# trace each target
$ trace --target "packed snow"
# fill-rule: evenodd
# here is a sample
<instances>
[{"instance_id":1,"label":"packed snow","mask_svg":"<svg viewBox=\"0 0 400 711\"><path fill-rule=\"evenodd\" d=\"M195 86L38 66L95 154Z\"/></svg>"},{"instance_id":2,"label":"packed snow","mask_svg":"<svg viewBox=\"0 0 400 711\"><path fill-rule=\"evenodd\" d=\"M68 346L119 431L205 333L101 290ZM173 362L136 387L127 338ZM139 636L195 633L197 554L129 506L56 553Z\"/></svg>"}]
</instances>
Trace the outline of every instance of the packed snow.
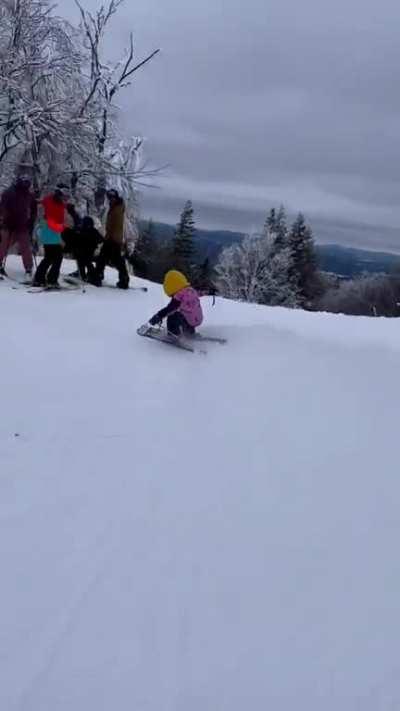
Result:
<instances>
[{"instance_id":1,"label":"packed snow","mask_svg":"<svg viewBox=\"0 0 400 711\"><path fill-rule=\"evenodd\" d=\"M400 708L399 409L400 326L396 320L354 318L266 308L218 300L215 307L206 299L204 333L228 338L226 347L209 343L207 356L188 353L136 336L136 329L166 303L160 286L150 284L148 293L107 289L33 294L0 282L1 361L0 486L0 709L6 711L320 711L396 711ZM9 260L10 272L21 277L19 260ZM115 283L116 275L109 271L108 282Z\"/></svg>"}]
</instances>

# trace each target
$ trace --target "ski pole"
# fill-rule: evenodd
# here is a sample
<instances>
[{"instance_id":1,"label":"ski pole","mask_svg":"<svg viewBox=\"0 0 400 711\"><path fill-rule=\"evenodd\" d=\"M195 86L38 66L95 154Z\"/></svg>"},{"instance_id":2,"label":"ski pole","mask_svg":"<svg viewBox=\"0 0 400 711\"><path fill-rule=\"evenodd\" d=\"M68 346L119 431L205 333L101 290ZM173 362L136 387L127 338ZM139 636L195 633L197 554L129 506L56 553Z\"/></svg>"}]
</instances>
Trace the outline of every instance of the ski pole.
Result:
<instances>
[{"instance_id":1,"label":"ski pole","mask_svg":"<svg viewBox=\"0 0 400 711\"><path fill-rule=\"evenodd\" d=\"M0 265L2 269L4 275L6 275L6 266L8 255L8 249L5 255L4 259L1 265Z\"/></svg>"}]
</instances>

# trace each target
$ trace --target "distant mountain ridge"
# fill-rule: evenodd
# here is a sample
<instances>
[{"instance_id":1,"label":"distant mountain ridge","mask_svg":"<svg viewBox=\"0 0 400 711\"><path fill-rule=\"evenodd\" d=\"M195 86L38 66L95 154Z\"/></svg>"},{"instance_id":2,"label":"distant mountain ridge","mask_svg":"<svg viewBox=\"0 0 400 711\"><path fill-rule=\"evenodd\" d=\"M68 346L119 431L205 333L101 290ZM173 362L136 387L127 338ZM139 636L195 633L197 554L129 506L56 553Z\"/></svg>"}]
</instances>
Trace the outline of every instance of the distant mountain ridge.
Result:
<instances>
[{"instance_id":1,"label":"distant mountain ridge","mask_svg":"<svg viewBox=\"0 0 400 711\"><path fill-rule=\"evenodd\" d=\"M213 261L217 259L221 250L242 240L244 236L243 233L224 230L206 230L196 228L196 246L201 255L201 259L208 257ZM156 235L158 240L162 242L167 242L172 240L174 236L176 227L170 224L153 221ZM145 227L149 222L146 220L141 222L141 228Z\"/></svg>"},{"instance_id":2,"label":"distant mountain ridge","mask_svg":"<svg viewBox=\"0 0 400 711\"><path fill-rule=\"evenodd\" d=\"M348 278L360 275L364 273L392 273L397 270L400 271L400 256L392 253L378 252L342 246L337 244L329 244L325 245L316 245L316 249L320 268L324 271Z\"/></svg>"},{"instance_id":3,"label":"distant mountain ridge","mask_svg":"<svg viewBox=\"0 0 400 711\"><path fill-rule=\"evenodd\" d=\"M364 273L390 273L396 270L400 271L400 255L388 252L378 252L333 244L316 244L316 250L320 269L346 278L358 276ZM212 230L196 229L196 245L200 260L208 258L213 262L217 260L221 251L225 248L240 241L245 237L244 233L225 230ZM154 221L155 235L160 242L167 242L172 240L175 232L175 226L168 224ZM145 219L141 224L141 229L149 223Z\"/></svg>"}]
</instances>

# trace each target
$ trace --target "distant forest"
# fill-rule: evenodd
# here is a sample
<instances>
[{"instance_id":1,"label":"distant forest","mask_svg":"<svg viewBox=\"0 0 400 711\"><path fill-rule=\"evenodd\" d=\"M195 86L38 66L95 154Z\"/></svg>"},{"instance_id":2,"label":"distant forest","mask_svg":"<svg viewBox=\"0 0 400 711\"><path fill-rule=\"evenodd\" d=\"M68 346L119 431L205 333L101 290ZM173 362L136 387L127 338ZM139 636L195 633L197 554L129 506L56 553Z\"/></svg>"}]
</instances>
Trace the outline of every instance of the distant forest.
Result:
<instances>
[{"instance_id":1,"label":"distant forest","mask_svg":"<svg viewBox=\"0 0 400 711\"><path fill-rule=\"evenodd\" d=\"M400 269L400 255L389 253L372 251L342 246L337 244L330 244L326 245L316 244L315 249L319 268L323 271L331 273L344 278L352 278L364 274L391 273ZM208 258L212 263L216 263L223 249L241 241L245 237L244 233L222 230L207 230L196 228L195 241L200 263ZM174 238L176 226L154 221L154 235L159 242L171 242ZM140 224L140 231L145 231L149 221L142 220Z\"/></svg>"},{"instance_id":2,"label":"distant forest","mask_svg":"<svg viewBox=\"0 0 400 711\"><path fill-rule=\"evenodd\" d=\"M216 294L235 300L274 306L366 316L400 317L400 257L394 254L370 251L333 244L317 245L313 231L301 212L292 223L283 206L270 209L259 232L248 235L237 232L197 229L195 209L191 201L187 201L176 226L146 220L139 224L139 236L130 260L136 275L161 283L168 269L178 269L184 272L194 286L204 293Z\"/></svg>"}]
</instances>

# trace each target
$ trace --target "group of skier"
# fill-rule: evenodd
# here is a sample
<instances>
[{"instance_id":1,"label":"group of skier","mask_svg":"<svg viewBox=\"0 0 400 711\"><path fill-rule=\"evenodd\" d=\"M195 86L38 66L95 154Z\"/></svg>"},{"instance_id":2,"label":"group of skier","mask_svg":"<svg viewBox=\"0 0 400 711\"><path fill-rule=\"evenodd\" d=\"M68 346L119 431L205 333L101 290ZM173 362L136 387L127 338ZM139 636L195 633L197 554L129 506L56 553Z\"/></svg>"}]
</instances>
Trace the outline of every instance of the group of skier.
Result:
<instances>
[{"instance_id":1,"label":"group of skier","mask_svg":"<svg viewBox=\"0 0 400 711\"><path fill-rule=\"evenodd\" d=\"M124 236L125 204L117 190L112 189L107 192L109 207L106 222L104 238L95 227L94 220L89 216L81 217L73 205L68 199L68 191L64 185L60 184L50 193L37 200L32 191L30 178L20 175L13 185L3 192L0 201L0 273L5 274L5 260L10 249L15 243L19 248L27 278L34 286L44 286L57 289L62 261L65 253L71 254L76 260L80 279L101 287L104 277L104 269L108 263L117 269L119 274L118 289L129 289L129 275L123 253ZM33 248L35 231L43 247L44 255L34 274L33 272Z\"/></svg>"},{"instance_id":2,"label":"group of skier","mask_svg":"<svg viewBox=\"0 0 400 711\"><path fill-rule=\"evenodd\" d=\"M106 221L104 238L96 228L93 218L89 216L81 217L68 198L68 192L62 184L57 185L56 189L40 199L36 199L32 191L30 178L21 175L2 195L0 201L0 274L6 275L5 261L12 246L18 245L28 281L34 286L52 289L60 288L58 282L64 254L70 254L76 259L79 279L100 287L103 283L105 266L109 264L118 270L119 276L117 287L121 289L129 289L129 276L123 251L124 237L125 203L115 188L106 193L109 205ZM171 302L149 320L149 328L161 324L166 318L168 335L172 337L193 336L197 327L203 322L203 316L199 293L193 288L184 274L173 269L165 275L164 290ZM33 274L33 247L35 230L43 247L44 255Z\"/></svg>"}]
</instances>

